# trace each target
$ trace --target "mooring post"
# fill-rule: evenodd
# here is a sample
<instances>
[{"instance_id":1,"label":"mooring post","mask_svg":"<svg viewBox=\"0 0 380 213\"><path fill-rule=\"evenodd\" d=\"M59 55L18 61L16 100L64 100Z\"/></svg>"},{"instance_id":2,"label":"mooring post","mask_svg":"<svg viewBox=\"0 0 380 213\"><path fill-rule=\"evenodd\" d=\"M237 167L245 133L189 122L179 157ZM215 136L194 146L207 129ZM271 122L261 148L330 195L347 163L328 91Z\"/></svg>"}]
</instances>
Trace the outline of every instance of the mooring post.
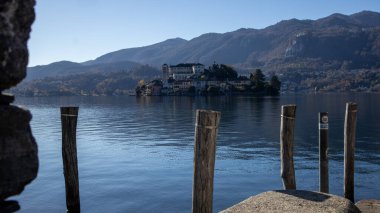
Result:
<instances>
[{"instance_id":1,"label":"mooring post","mask_svg":"<svg viewBox=\"0 0 380 213\"><path fill-rule=\"evenodd\" d=\"M220 112L203 110L197 110L196 115L195 134L194 157L193 189L192 196L192 213L212 213L213 199L213 190L214 168L215 164L216 142L217 133L221 115Z\"/></svg>"},{"instance_id":2,"label":"mooring post","mask_svg":"<svg viewBox=\"0 0 380 213\"><path fill-rule=\"evenodd\" d=\"M329 129L328 122L328 113L326 112L320 112L319 115L319 178L320 192L329 193L329 179L328 160L328 127Z\"/></svg>"},{"instance_id":3,"label":"mooring post","mask_svg":"<svg viewBox=\"0 0 380 213\"><path fill-rule=\"evenodd\" d=\"M354 202L354 166L356 131L356 125L358 105L355 103L347 103L346 106L345 118L344 131L344 197Z\"/></svg>"},{"instance_id":4,"label":"mooring post","mask_svg":"<svg viewBox=\"0 0 380 213\"><path fill-rule=\"evenodd\" d=\"M284 189L296 189L295 173L294 169L293 152L294 130L295 125L296 105L282 105L281 120L280 135L281 157L281 175L283 183Z\"/></svg>"},{"instance_id":5,"label":"mooring post","mask_svg":"<svg viewBox=\"0 0 380 213\"><path fill-rule=\"evenodd\" d=\"M62 132L62 153L63 163L65 182L66 196L66 200L67 212L74 213L80 212L80 202L79 189L78 170L77 159L76 136L76 132L78 111L79 107L60 107L61 112Z\"/></svg>"}]
</instances>

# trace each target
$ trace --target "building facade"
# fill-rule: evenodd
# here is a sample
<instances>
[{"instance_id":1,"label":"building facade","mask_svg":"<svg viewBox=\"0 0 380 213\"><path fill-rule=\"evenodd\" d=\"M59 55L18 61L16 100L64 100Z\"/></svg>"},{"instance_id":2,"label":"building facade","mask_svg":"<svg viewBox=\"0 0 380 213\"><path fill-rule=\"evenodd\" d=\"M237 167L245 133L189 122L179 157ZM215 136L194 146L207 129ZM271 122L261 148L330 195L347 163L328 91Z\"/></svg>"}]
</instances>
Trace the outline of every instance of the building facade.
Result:
<instances>
[{"instance_id":1,"label":"building facade","mask_svg":"<svg viewBox=\"0 0 380 213\"><path fill-rule=\"evenodd\" d=\"M204 65L199 63L179 63L181 64L173 65L163 64L162 66L163 80L168 80L166 79L172 78L175 80L179 81L188 79L192 76L195 75L199 75L204 72Z\"/></svg>"}]
</instances>

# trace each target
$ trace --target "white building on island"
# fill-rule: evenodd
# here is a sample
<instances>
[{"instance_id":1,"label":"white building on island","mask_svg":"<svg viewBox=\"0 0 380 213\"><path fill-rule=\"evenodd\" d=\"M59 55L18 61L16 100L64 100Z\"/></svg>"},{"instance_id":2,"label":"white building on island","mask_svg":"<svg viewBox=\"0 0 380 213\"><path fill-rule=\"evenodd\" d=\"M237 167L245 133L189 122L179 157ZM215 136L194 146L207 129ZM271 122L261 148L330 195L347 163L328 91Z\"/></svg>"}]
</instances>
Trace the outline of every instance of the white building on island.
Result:
<instances>
[{"instance_id":1,"label":"white building on island","mask_svg":"<svg viewBox=\"0 0 380 213\"><path fill-rule=\"evenodd\" d=\"M199 75L204 72L204 65L199 63L179 63L181 64L173 65L163 64L162 67L163 76L163 80L168 80L166 79L172 78L175 80L184 80L189 79L191 76L195 75Z\"/></svg>"}]
</instances>

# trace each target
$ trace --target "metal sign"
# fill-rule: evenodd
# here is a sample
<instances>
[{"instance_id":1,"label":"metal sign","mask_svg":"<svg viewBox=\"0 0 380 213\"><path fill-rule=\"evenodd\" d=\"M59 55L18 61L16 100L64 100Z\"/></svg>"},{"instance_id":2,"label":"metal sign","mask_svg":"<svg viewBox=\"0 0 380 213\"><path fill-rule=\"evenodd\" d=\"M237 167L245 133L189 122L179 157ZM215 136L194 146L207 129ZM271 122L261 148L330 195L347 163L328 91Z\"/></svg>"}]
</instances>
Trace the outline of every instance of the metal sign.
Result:
<instances>
[{"instance_id":1,"label":"metal sign","mask_svg":"<svg viewBox=\"0 0 380 213\"><path fill-rule=\"evenodd\" d=\"M326 112L322 112L320 113L319 114L319 129L326 130L328 130L329 126L328 125L328 113Z\"/></svg>"},{"instance_id":2,"label":"metal sign","mask_svg":"<svg viewBox=\"0 0 380 213\"><path fill-rule=\"evenodd\" d=\"M328 116L327 115L323 115L321 118L321 122L324 123L328 123Z\"/></svg>"}]
</instances>

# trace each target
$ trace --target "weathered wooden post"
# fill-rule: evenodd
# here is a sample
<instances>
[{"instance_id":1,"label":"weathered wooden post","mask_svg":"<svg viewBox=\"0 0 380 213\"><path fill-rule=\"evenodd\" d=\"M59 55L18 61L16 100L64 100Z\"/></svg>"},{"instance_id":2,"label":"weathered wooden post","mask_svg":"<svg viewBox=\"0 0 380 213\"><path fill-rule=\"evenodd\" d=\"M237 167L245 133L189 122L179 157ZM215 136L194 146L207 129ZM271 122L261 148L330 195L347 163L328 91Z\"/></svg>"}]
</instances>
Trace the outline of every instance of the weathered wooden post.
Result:
<instances>
[{"instance_id":1,"label":"weathered wooden post","mask_svg":"<svg viewBox=\"0 0 380 213\"><path fill-rule=\"evenodd\" d=\"M80 212L80 202L79 189L78 170L77 159L76 136L76 132L78 111L79 107L60 107L61 112L62 132L62 153L64 173L65 180L66 196L66 201L67 211L71 213L75 213Z\"/></svg>"},{"instance_id":2,"label":"weathered wooden post","mask_svg":"<svg viewBox=\"0 0 380 213\"><path fill-rule=\"evenodd\" d=\"M294 130L295 125L296 105L282 105L280 135L281 157L281 175L283 183L284 189L296 189L295 173L294 169L293 152Z\"/></svg>"},{"instance_id":3,"label":"weathered wooden post","mask_svg":"<svg viewBox=\"0 0 380 213\"><path fill-rule=\"evenodd\" d=\"M320 192L329 193L329 180L328 159L328 113L326 112L320 112L319 115L319 178Z\"/></svg>"},{"instance_id":4,"label":"weathered wooden post","mask_svg":"<svg viewBox=\"0 0 380 213\"><path fill-rule=\"evenodd\" d=\"M194 168L192 200L192 213L212 213L213 197L213 187L214 171L216 147L216 139L221 115L220 112L203 110L197 110L196 114L195 135L194 158Z\"/></svg>"},{"instance_id":5,"label":"weathered wooden post","mask_svg":"<svg viewBox=\"0 0 380 213\"><path fill-rule=\"evenodd\" d=\"M356 125L358 105L355 103L347 103L346 106L345 120L344 129L344 197L354 202L354 166L356 131Z\"/></svg>"}]
</instances>

